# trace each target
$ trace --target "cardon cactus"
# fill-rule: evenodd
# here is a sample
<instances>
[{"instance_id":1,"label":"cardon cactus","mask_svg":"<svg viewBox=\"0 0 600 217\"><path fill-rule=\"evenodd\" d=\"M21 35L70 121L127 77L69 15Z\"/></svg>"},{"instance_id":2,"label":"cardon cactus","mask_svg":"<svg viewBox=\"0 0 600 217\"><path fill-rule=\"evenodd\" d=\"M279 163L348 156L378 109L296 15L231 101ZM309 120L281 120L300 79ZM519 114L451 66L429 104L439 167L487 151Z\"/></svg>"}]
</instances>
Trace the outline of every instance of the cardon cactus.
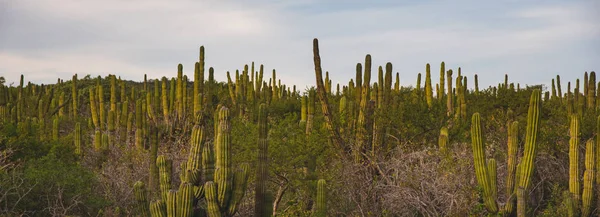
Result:
<instances>
[{"instance_id":1,"label":"cardon cactus","mask_svg":"<svg viewBox=\"0 0 600 217\"><path fill-rule=\"evenodd\" d=\"M77 117L78 113L78 99L77 80L77 74L74 74L72 80L72 89L71 87L72 95L72 103L71 114L74 119ZM21 76L21 86L22 88L22 84L23 76Z\"/></svg>"},{"instance_id":2,"label":"cardon cactus","mask_svg":"<svg viewBox=\"0 0 600 217\"><path fill-rule=\"evenodd\" d=\"M447 152L448 136L448 130L446 127L442 127L440 131L439 140L438 139L439 149L442 154L446 154Z\"/></svg>"},{"instance_id":3,"label":"cardon cactus","mask_svg":"<svg viewBox=\"0 0 600 217\"><path fill-rule=\"evenodd\" d=\"M319 217L323 217L327 216L327 210L326 189L326 181L323 179L319 179L317 185L317 198L316 203L315 216Z\"/></svg>"},{"instance_id":4,"label":"cardon cactus","mask_svg":"<svg viewBox=\"0 0 600 217\"><path fill-rule=\"evenodd\" d=\"M427 104L429 107L430 108L432 107L433 99L433 92L432 85L430 67L430 63L426 64L426 73L425 86L426 100Z\"/></svg>"},{"instance_id":5,"label":"cardon cactus","mask_svg":"<svg viewBox=\"0 0 600 217\"><path fill-rule=\"evenodd\" d=\"M268 178L268 141L267 137L268 133L268 129L267 120L268 112L265 104L261 104L259 107L258 122L258 135L259 133L258 142L258 163L256 173L255 201L254 212L254 216L266 216L268 215L266 211L268 203L266 198L267 196L266 186Z\"/></svg>"},{"instance_id":6,"label":"cardon cactus","mask_svg":"<svg viewBox=\"0 0 600 217\"><path fill-rule=\"evenodd\" d=\"M579 204L580 189L579 176L579 153L578 149L579 145L579 119L577 115L572 115L570 122L570 129L569 136L570 134L569 147L569 190L574 197L575 204Z\"/></svg>"},{"instance_id":7,"label":"cardon cactus","mask_svg":"<svg viewBox=\"0 0 600 217\"><path fill-rule=\"evenodd\" d=\"M480 117L479 113L475 113L472 117L471 134L473 153L473 157L474 161L477 180L480 186L482 187L484 196L484 203L488 211L495 214L498 210L496 202L494 196L493 198L492 185L489 173L486 164L485 149L482 137L481 128Z\"/></svg>"},{"instance_id":8,"label":"cardon cactus","mask_svg":"<svg viewBox=\"0 0 600 217\"><path fill-rule=\"evenodd\" d=\"M452 86L453 81L452 76L453 73L452 70L449 70L448 69L446 79L447 77L447 87L448 91L447 96L447 114L450 118L453 113L454 103L453 104L454 98L454 96Z\"/></svg>"},{"instance_id":9,"label":"cardon cactus","mask_svg":"<svg viewBox=\"0 0 600 217\"><path fill-rule=\"evenodd\" d=\"M504 213L510 214L514 211L514 207L516 199L516 195L514 195L515 189L516 173L517 163L518 141L518 121L513 122L508 124L508 131L507 166L506 189L507 201L504 207Z\"/></svg>"},{"instance_id":10,"label":"cardon cactus","mask_svg":"<svg viewBox=\"0 0 600 217\"><path fill-rule=\"evenodd\" d=\"M75 154L77 155L81 155L82 153L82 145L81 147L82 140L81 135L82 137L81 126L79 122L78 121L75 125L74 140L75 150Z\"/></svg>"},{"instance_id":11,"label":"cardon cactus","mask_svg":"<svg viewBox=\"0 0 600 217\"><path fill-rule=\"evenodd\" d=\"M523 192L520 194L525 195L527 190L529 189L534 168L535 156L537 146L536 142L538 133L540 117L541 107L541 92L538 88L532 93L528 110L525 144L523 157L520 164L521 168L519 170L519 187ZM524 214L525 208L520 206L526 206L526 201L519 201L522 200L526 200L526 196L519 197L519 193L517 193L518 215Z\"/></svg>"},{"instance_id":12,"label":"cardon cactus","mask_svg":"<svg viewBox=\"0 0 600 217\"><path fill-rule=\"evenodd\" d=\"M147 194L144 183L140 181L137 181L134 185L134 191L136 202L136 209L138 214L144 217L148 217L149 215L149 205L148 203Z\"/></svg>"},{"instance_id":13,"label":"cardon cactus","mask_svg":"<svg viewBox=\"0 0 600 217\"><path fill-rule=\"evenodd\" d=\"M592 211L592 205L593 195L594 189L593 189L595 173L595 158L596 158L595 154L596 150L595 144L593 139L591 139L586 142L585 165L585 170L583 179L584 185L583 183L582 205L581 212L583 217L590 216Z\"/></svg>"},{"instance_id":14,"label":"cardon cactus","mask_svg":"<svg viewBox=\"0 0 600 217\"><path fill-rule=\"evenodd\" d=\"M167 198L169 190L171 190L171 173L172 161L168 159L163 155L161 155L157 157L156 163L158 168L159 174L159 186L161 194L161 197L163 201L167 201Z\"/></svg>"},{"instance_id":15,"label":"cardon cactus","mask_svg":"<svg viewBox=\"0 0 600 217\"><path fill-rule=\"evenodd\" d=\"M164 201L160 200L156 200L150 204L150 213L152 217L167 217L166 209L166 205Z\"/></svg>"}]
</instances>

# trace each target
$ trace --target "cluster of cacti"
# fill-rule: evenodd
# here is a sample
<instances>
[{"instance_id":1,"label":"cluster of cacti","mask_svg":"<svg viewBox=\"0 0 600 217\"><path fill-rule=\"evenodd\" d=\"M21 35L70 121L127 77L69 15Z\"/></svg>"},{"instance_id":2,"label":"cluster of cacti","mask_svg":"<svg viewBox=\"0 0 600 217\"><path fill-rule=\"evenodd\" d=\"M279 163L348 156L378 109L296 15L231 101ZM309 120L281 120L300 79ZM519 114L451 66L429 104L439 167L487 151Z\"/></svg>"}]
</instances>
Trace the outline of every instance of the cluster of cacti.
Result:
<instances>
[{"instance_id":1,"label":"cluster of cacti","mask_svg":"<svg viewBox=\"0 0 600 217\"><path fill-rule=\"evenodd\" d=\"M151 169L151 180L158 176L160 195L160 199L153 201L148 207L148 203L145 199L143 208L153 216L192 216L196 213L205 213L209 216L231 216L235 214L238 206L245 193L249 168L248 164L243 164L239 169L234 171L231 164L231 149L229 109L223 106L218 109L218 123L216 123L215 135L214 154L210 145L205 143L205 135L200 125L195 125L192 131L189 154L187 161L183 163L180 178L181 183L178 190L172 190L172 162L162 155L155 158L156 169ZM261 105L262 117L259 121L263 127L259 141L261 146L259 154L263 160L261 164L264 169L260 172L263 182L266 181L266 125L266 106ZM158 144L156 138L152 138L152 156L156 156L156 152ZM206 209L202 209L201 203L206 204ZM156 131L152 130L152 136L156 137ZM136 198L143 198L138 196L136 192ZM138 199L139 204L142 200Z\"/></svg>"},{"instance_id":2,"label":"cluster of cacti","mask_svg":"<svg viewBox=\"0 0 600 217\"><path fill-rule=\"evenodd\" d=\"M515 174L516 162L517 129L518 123L514 121L509 128L508 153L508 160L507 191L507 195L509 199L501 211L506 214L513 213L513 192L525 194L529 187L534 168L533 163L535 159L537 133L539 126L539 119L541 107L541 95L539 90L534 90L531 96L528 113L525 146L517 174ZM485 149L481 129L480 116L478 112L472 115L471 135L474 161L477 180L483 191L484 203L488 212L495 213L499 212L497 201L497 191L496 162L494 158L486 160ZM522 216L521 212L525 209L526 201L518 201L518 215ZM517 199L526 200L526 197L517 195ZM519 186L513 186L516 181Z\"/></svg>"},{"instance_id":3,"label":"cluster of cacti","mask_svg":"<svg viewBox=\"0 0 600 217\"><path fill-rule=\"evenodd\" d=\"M569 144L569 191L565 192L566 198L565 204L569 210L570 216L575 216L579 214L582 216L590 216L592 212L592 204L594 188L594 180L597 176L595 171L597 162L596 159L597 152L596 143L593 139L589 139L586 143L585 148L585 170L583 176L583 193L581 189L579 170L579 165L580 117L577 115L572 115L569 122L571 122L569 132L570 137ZM600 129L600 116L598 119L598 129Z\"/></svg>"},{"instance_id":4,"label":"cluster of cacti","mask_svg":"<svg viewBox=\"0 0 600 217\"><path fill-rule=\"evenodd\" d=\"M153 79L145 75L143 83L127 82L114 75L79 78L75 74L69 84L59 80L56 85L38 85L25 82L22 75L19 86L11 87L0 85L0 121L14 123L20 133L37 133L36 138L41 142L54 144L60 142L66 131L72 131L73 150L82 159L98 156L86 152L90 148L102 153L101 157L125 153L138 160L140 156L150 165L148 179L135 183L136 213L143 216L190 216L200 213L212 216L230 216L235 214L247 186L248 166L244 165L236 171L231 164L232 158L229 112L242 122L258 118L258 154L254 211L256 216L268 215L267 182L269 178L267 159L267 106L275 104L278 112L299 112L300 128L305 134L303 139L310 142L320 139L322 127L328 131L326 144L344 161L350 161L367 166L379 181L386 178L388 171L378 171L380 160L389 160L398 151L404 151L404 144L422 144L434 146L436 137L439 150L446 162L454 156L451 151L457 147L449 142L449 130L458 142L464 140L464 128L470 126L466 118L482 104L479 100L491 96L500 101L509 101L521 88L510 83L506 74L503 83L480 92L478 75L474 75L473 93L468 88L467 76L458 67L456 75L441 62L439 83L432 82L430 64L426 64L424 83L419 73L415 88L401 86L399 72L393 81L393 68L391 62L379 67L376 82L371 81L372 55L366 55L365 62L356 64L356 77L346 84L337 84L337 91L333 92L332 75L322 69L317 39L313 44L316 87L301 95L296 92L296 87L287 87L278 78L274 69L269 82L263 81L264 65L255 71L254 63L236 71L235 78L228 71L225 85L214 80L214 68L209 68L208 80L204 79L205 67L204 47L200 47L199 61L194 64L193 87L184 72L182 63L178 65L176 78ZM485 147L480 119L504 122L504 116L483 111L473 114L470 127L476 178L481 188L485 208L491 213L526 215L536 150L536 140L540 109L541 93L537 86L531 95L523 156L519 158L518 123L512 114L507 115L508 124L499 128L508 132L506 162L498 157L502 154L489 155L486 151L497 149ZM561 89L560 76L552 80L550 92L545 92L545 100L566 110L571 122L569 149L569 195L565 202L574 214L593 215L594 178L600 183L595 169L600 163L595 156L600 152L593 140L586 142L584 174L580 174L579 139L579 121L584 126L586 116L595 115L599 107L595 71L584 75L582 88L578 79L572 92L570 81L565 96ZM177 138L191 133L188 159L181 166L179 178L173 177L173 162L166 158L179 151L178 146L159 147L163 140ZM325 181L318 180L316 203L308 202L316 216L325 216ZM403 123L415 113L418 109L436 119L435 124L415 127L415 122ZM214 139L205 137L211 133L203 129L214 122ZM414 138L406 138L403 133L417 129L411 135L422 133ZM160 192L156 199L148 192ZM505 180L499 181L497 175L505 175ZM502 111L509 107L501 103ZM66 125L74 122L74 129ZM110 96L103 90L109 88Z\"/></svg>"}]
</instances>

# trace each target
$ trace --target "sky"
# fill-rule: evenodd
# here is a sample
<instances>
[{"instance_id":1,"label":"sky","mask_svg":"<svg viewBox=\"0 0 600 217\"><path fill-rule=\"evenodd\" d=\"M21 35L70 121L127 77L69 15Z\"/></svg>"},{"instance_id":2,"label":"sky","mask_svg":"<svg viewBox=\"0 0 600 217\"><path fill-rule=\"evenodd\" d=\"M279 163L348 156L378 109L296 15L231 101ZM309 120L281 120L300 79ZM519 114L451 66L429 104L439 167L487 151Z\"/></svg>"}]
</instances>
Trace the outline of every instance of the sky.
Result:
<instances>
[{"instance_id":1,"label":"sky","mask_svg":"<svg viewBox=\"0 0 600 217\"><path fill-rule=\"evenodd\" d=\"M366 54L373 56L373 69L388 62L392 62L394 72L399 72L402 86L415 86L417 73L424 73L426 63L432 64L432 81L439 81L439 64L445 60L447 70L461 67L463 75L469 76L469 87L472 87L472 75L478 74L481 89L504 81L504 74L508 74L510 81L525 84L549 84L556 75L560 75L564 90L567 82L583 77L584 71L599 71L600 65L600 0L508 0L488 1L466 0L377 1L351 0L298 0L292 1L270 0L189 0L175 1L143 0L0 0L0 76L6 77L7 83L18 83L19 76L24 73L26 82L55 83L58 77L66 80L76 73L81 77L114 74L128 80L142 80L145 73L151 78L176 76L177 64L184 64L184 74L193 79L193 65L198 59L199 48L202 44L206 50L206 64L215 68L215 79L224 82L226 70L233 72L254 61L258 65L264 63L267 81L273 69L277 69L277 78L289 86L297 85L300 90L315 84L314 68L312 56L312 38L319 38L323 70L329 71L333 84L345 84L355 76L356 63L363 62Z\"/></svg>"}]
</instances>

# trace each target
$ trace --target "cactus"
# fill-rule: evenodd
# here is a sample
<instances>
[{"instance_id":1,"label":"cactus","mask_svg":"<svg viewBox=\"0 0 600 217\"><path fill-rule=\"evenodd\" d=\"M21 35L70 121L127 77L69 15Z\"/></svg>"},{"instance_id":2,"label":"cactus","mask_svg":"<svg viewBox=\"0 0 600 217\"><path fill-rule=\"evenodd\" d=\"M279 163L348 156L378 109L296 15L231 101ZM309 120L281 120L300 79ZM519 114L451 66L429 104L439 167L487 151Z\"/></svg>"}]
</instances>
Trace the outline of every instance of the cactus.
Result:
<instances>
[{"instance_id":1,"label":"cactus","mask_svg":"<svg viewBox=\"0 0 600 217\"><path fill-rule=\"evenodd\" d=\"M154 191L157 187L160 178L158 170L157 161L159 145L159 140L158 129L155 127L151 127L150 134L149 132L150 140L150 164L149 173L150 171L149 180L149 185L151 190Z\"/></svg>"},{"instance_id":2,"label":"cactus","mask_svg":"<svg viewBox=\"0 0 600 217\"><path fill-rule=\"evenodd\" d=\"M540 90L536 89L532 93L528 110L526 134L523 156L521 163L522 168L520 176L519 185L521 187L525 190L528 190L531 182L531 177L533 173L534 167L535 155L537 147L536 141L538 133L540 117L541 107L541 97Z\"/></svg>"},{"instance_id":3,"label":"cactus","mask_svg":"<svg viewBox=\"0 0 600 217\"><path fill-rule=\"evenodd\" d=\"M560 99L562 99L562 92L560 79L560 75L557 75L556 80L557 92L559 100Z\"/></svg>"},{"instance_id":4,"label":"cactus","mask_svg":"<svg viewBox=\"0 0 600 217\"><path fill-rule=\"evenodd\" d=\"M307 119L308 101L308 97L305 95L301 97L301 123L306 123Z\"/></svg>"},{"instance_id":5,"label":"cactus","mask_svg":"<svg viewBox=\"0 0 600 217\"><path fill-rule=\"evenodd\" d=\"M166 77L162 77L161 88L161 97L162 105L163 117L166 125L167 124L169 123L169 104L168 100L167 83L168 82Z\"/></svg>"},{"instance_id":6,"label":"cactus","mask_svg":"<svg viewBox=\"0 0 600 217\"><path fill-rule=\"evenodd\" d=\"M182 183L179 188L178 192L177 193L177 201L176 209L177 209L176 213L178 217L192 217L193 215L193 206L194 198L193 185L189 183Z\"/></svg>"},{"instance_id":7,"label":"cactus","mask_svg":"<svg viewBox=\"0 0 600 217\"><path fill-rule=\"evenodd\" d=\"M440 131L439 140L438 139L439 148L440 152L445 155L446 153L447 155L447 151L448 137L448 130L446 127L442 127Z\"/></svg>"},{"instance_id":8,"label":"cactus","mask_svg":"<svg viewBox=\"0 0 600 217\"><path fill-rule=\"evenodd\" d=\"M433 92L432 85L430 67L430 63L426 64L426 76L425 83L426 101L429 108L433 107L432 106L433 100Z\"/></svg>"},{"instance_id":9,"label":"cactus","mask_svg":"<svg viewBox=\"0 0 600 217\"><path fill-rule=\"evenodd\" d=\"M77 117L78 113L78 100L77 81L77 74L74 74L72 80L72 86L71 90L72 94L72 108L71 114L74 119ZM22 75L21 78L21 88L22 90L23 77Z\"/></svg>"},{"instance_id":10,"label":"cactus","mask_svg":"<svg viewBox=\"0 0 600 217\"><path fill-rule=\"evenodd\" d=\"M81 135L82 137L81 127L79 122L76 122L75 126L74 139L75 150L75 154L81 156L82 154L82 145L81 147L82 140Z\"/></svg>"},{"instance_id":11,"label":"cactus","mask_svg":"<svg viewBox=\"0 0 600 217\"><path fill-rule=\"evenodd\" d=\"M171 169L172 161L168 159L163 155L161 155L157 157L156 164L158 168L159 174L159 184L161 195L163 201L167 201L167 198L169 190L171 190Z\"/></svg>"},{"instance_id":12,"label":"cactus","mask_svg":"<svg viewBox=\"0 0 600 217\"><path fill-rule=\"evenodd\" d=\"M580 187L579 178L579 166L578 168L579 160L579 153L578 149L579 143L579 119L577 115L572 115L570 120L571 124L570 125L570 131L569 136L570 134L569 147L569 190L574 197L575 204L579 204Z\"/></svg>"},{"instance_id":13,"label":"cactus","mask_svg":"<svg viewBox=\"0 0 600 217\"><path fill-rule=\"evenodd\" d=\"M396 73L394 87L395 92L398 93L400 92L400 86L401 86L400 84L399 73Z\"/></svg>"},{"instance_id":14,"label":"cactus","mask_svg":"<svg viewBox=\"0 0 600 217\"><path fill-rule=\"evenodd\" d=\"M346 148L344 145L345 143L342 139L339 132L337 126L334 126L329 102L327 96L325 92L322 75L321 61L318 44L318 39L315 38L313 41L313 60L315 68L315 72L317 84L317 90L318 94L321 104L321 109L323 116L325 120L325 125L334 146L336 148L346 154Z\"/></svg>"},{"instance_id":15,"label":"cactus","mask_svg":"<svg viewBox=\"0 0 600 217\"><path fill-rule=\"evenodd\" d=\"M453 113L453 109L454 105L453 104L454 96L452 88L452 81L453 83L452 76L452 70L448 70L447 73L447 77L446 75L447 81L448 90L447 99L447 115L450 117Z\"/></svg>"},{"instance_id":16,"label":"cactus","mask_svg":"<svg viewBox=\"0 0 600 217\"><path fill-rule=\"evenodd\" d=\"M178 210L177 203L178 202L177 200L178 198L177 191L173 190L169 190L166 197L167 204L166 206L167 216L172 217L177 217L179 213L177 213L177 208Z\"/></svg>"},{"instance_id":17,"label":"cactus","mask_svg":"<svg viewBox=\"0 0 600 217\"><path fill-rule=\"evenodd\" d=\"M474 76L475 93L475 95L479 95L479 87L478 76L476 73Z\"/></svg>"},{"instance_id":18,"label":"cactus","mask_svg":"<svg viewBox=\"0 0 600 217\"><path fill-rule=\"evenodd\" d=\"M526 208L527 210L526 203L527 205L526 199L526 195L525 197L526 192L524 188L522 187L518 187L517 190L516 194L517 196L517 216L520 217L527 217L527 215Z\"/></svg>"},{"instance_id":19,"label":"cactus","mask_svg":"<svg viewBox=\"0 0 600 217\"><path fill-rule=\"evenodd\" d=\"M586 94L587 100L587 108L592 111L594 111L596 107L596 75L594 71L592 71L591 73L590 71L589 78L587 87L588 89Z\"/></svg>"},{"instance_id":20,"label":"cactus","mask_svg":"<svg viewBox=\"0 0 600 217\"><path fill-rule=\"evenodd\" d=\"M140 181L137 181L134 185L134 192L136 201L136 205L137 213L144 217L148 217L149 215L149 209L147 197L147 194L144 183Z\"/></svg>"},{"instance_id":21,"label":"cactus","mask_svg":"<svg viewBox=\"0 0 600 217\"><path fill-rule=\"evenodd\" d=\"M55 141L57 141L59 137L59 121L58 117L55 117L53 120L52 135L52 139Z\"/></svg>"},{"instance_id":22,"label":"cactus","mask_svg":"<svg viewBox=\"0 0 600 217\"><path fill-rule=\"evenodd\" d=\"M176 89L176 101L175 99L176 104L177 118L182 118L184 104L183 103L184 86L183 75L183 66L182 64L178 64L177 74Z\"/></svg>"},{"instance_id":23,"label":"cactus","mask_svg":"<svg viewBox=\"0 0 600 217\"><path fill-rule=\"evenodd\" d=\"M440 74L439 89L438 96L437 96L440 101L442 101L443 98L446 93L445 92L445 72L446 74L445 66L445 62L442 61L440 65Z\"/></svg>"},{"instance_id":24,"label":"cactus","mask_svg":"<svg viewBox=\"0 0 600 217\"><path fill-rule=\"evenodd\" d=\"M197 69L198 69L196 74L195 72L194 81L194 96L193 94L194 100L194 114L197 116L202 109L202 97L204 80L205 60L204 46L200 46L199 56L199 60Z\"/></svg>"},{"instance_id":25,"label":"cactus","mask_svg":"<svg viewBox=\"0 0 600 217\"><path fill-rule=\"evenodd\" d=\"M495 214L498 210L496 202L493 196L492 187L492 182L490 179L488 168L486 165L485 156L485 149L482 137L481 128L480 117L479 113L475 113L472 117L471 134L473 153L473 157L474 161L477 180L479 184L483 189L484 199L484 203L488 211Z\"/></svg>"},{"instance_id":26,"label":"cactus","mask_svg":"<svg viewBox=\"0 0 600 217\"><path fill-rule=\"evenodd\" d=\"M150 204L150 213L152 217L167 217L166 206L165 202L161 200L156 200Z\"/></svg>"},{"instance_id":27,"label":"cactus","mask_svg":"<svg viewBox=\"0 0 600 217\"><path fill-rule=\"evenodd\" d=\"M306 125L305 133L308 135L312 132L312 128L314 120L315 104L315 94L313 90L309 91L308 102Z\"/></svg>"},{"instance_id":28,"label":"cactus","mask_svg":"<svg viewBox=\"0 0 600 217\"><path fill-rule=\"evenodd\" d=\"M514 195L515 189L516 172L517 164L518 140L518 123L519 122L515 121L507 124L508 126L507 159L507 166L506 189L507 201L504 208L504 213L511 214L514 210L516 195Z\"/></svg>"},{"instance_id":29,"label":"cactus","mask_svg":"<svg viewBox=\"0 0 600 217\"><path fill-rule=\"evenodd\" d=\"M317 198L316 203L315 216L319 217L323 217L327 216L327 211L326 190L326 181L323 179L319 179L317 185Z\"/></svg>"},{"instance_id":30,"label":"cactus","mask_svg":"<svg viewBox=\"0 0 600 217\"><path fill-rule=\"evenodd\" d=\"M110 78L110 111L116 112L117 106L116 87L116 77L115 75L111 75Z\"/></svg>"},{"instance_id":31,"label":"cactus","mask_svg":"<svg viewBox=\"0 0 600 217\"><path fill-rule=\"evenodd\" d=\"M215 160L216 168L215 179L217 183L218 191L218 199L220 207L227 207L230 197L232 176L231 171L231 153L230 134L229 111L226 107L222 107L219 111L219 125L216 143L215 148Z\"/></svg>"},{"instance_id":32,"label":"cactus","mask_svg":"<svg viewBox=\"0 0 600 217\"><path fill-rule=\"evenodd\" d=\"M105 130L104 125L106 122L105 117L104 96L103 86L101 84L101 78L102 77L98 76L97 85L97 93L96 98L97 96L98 102L99 128L101 130Z\"/></svg>"},{"instance_id":33,"label":"cactus","mask_svg":"<svg viewBox=\"0 0 600 217\"><path fill-rule=\"evenodd\" d=\"M492 198L496 198L498 197L497 194L497 165L495 159L491 158L487 160L487 168L489 176L491 191Z\"/></svg>"},{"instance_id":34,"label":"cactus","mask_svg":"<svg viewBox=\"0 0 600 217\"><path fill-rule=\"evenodd\" d=\"M267 216L266 207L268 203L266 197L267 197L266 186L268 178L268 141L267 137L268 133L268 124L267 120L268 112L265 104L261 104L259 107L258 122L258 135L259 133L258 142L258 163L256 173L255 201L254 212L254 216Z\"/></svg>"},{"instance_id":35,"label":"cactus","mask_svg":"<svg viewBox=\"0 0 600 217\"><path fill-rule=\"evenodd\" d=\"M595 143L593 139L591 139L586 142L585 165L585 169L583 181L584 182L583 186L582 201L582 205L581 212L583 217L591 216L592 208L593 193L594 191L593 186L594 184L596 156Z\"/></svg>"},{"instance_id":36,"label":"cactus","mask_svg":"<svg viewBox=\"0 0 600 217\"><path fill-rule=\"evenodd\" d=\"M551 84L551 89L552 87L551 91L552 91L551 99L556 99L557 97L557 93L556 88L555 81L556 80L552 79Z\"/></svg>"},{"instance_id":37,"label":"cactus","mask_svg":"<svg viewBox=\"0 0 600 217\"><path fill-rule=\"evenodd\" d=\"M217 190L215 185L213 181L209 181L204 184L206 203L207 201L207 213L209 217L222 217L219 206L217 199Z\"/></svg>"}]
</instances>

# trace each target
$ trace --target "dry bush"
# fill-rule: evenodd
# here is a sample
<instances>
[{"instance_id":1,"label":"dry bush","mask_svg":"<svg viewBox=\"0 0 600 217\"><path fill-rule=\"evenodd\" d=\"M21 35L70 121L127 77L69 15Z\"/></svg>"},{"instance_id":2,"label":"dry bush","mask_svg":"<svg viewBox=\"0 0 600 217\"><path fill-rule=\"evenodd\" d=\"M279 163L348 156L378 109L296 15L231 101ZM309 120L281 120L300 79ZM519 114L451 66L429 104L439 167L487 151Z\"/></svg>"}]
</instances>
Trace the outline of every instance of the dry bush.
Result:
<instances>
[{"instance_id":1,"label":"dry bush","mask_svg":"<svg viewBox=\"0 0 600 217\"><path fill-rule=\"evenodd\" d=\"M465 144L454 146L449 156L443 156L435 149L428 149L408 153L400 152L392 159L384 165L390 172L390 183L379 185L378 188L381 193L383 209L393 216L459 216L467 214L478 202L473 196L477 196L476 184L471 154Z\"/></svg>"}]
</instances>

